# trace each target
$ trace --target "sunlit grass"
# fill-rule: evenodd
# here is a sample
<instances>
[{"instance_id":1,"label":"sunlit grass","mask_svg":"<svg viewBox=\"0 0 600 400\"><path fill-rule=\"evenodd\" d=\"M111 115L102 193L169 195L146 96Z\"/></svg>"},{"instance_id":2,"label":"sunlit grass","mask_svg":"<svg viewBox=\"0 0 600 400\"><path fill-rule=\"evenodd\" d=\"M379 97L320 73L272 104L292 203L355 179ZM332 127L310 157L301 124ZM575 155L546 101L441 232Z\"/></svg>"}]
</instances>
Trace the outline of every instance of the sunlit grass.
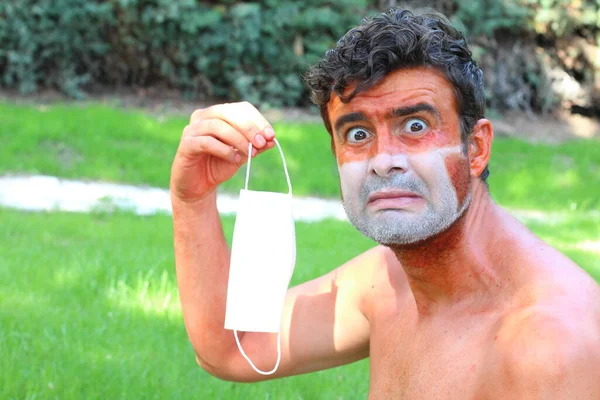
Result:
<instances>
[{"instance_id":1,"label":"sunlit grass","mask_svg":"<svg viewBox=\"0 0 600 400\"><path fill-rule=\"evenodd\" d=\"M141 312L149 314L163 315L165 314L178 313L180 309L180 305L178 301L177 293L172 286L167 271L163 270L158 276L157 270L149 270L146 274L139 273L134 282L130 284L124 279L116 279L110 282L106 292L106 296L113 306L124 310Z\"/></svg>"},{"instance_id":2,"label":"sunlit grass","mask_svg":"<svg viewBox=\"0 0 600 400\"><path fill-rule=\"evenodd\" d=\"M580 140L567 142L559 145L553 144L534 144L515 139L496 139L494 143L489 181L493 197L501 204L512 207L539 210L600 210L600 140Z\"/></svg>"},{"instance_id":3,"label":"sunlit grass","mask_svg":"<svg viewBox=\"0 0 600 400\"><path fill-rule=\"evenodd\" d=\"M551 213L549 218L543 219L538 218L532 219L524 219L524 222L537 234L550 244L560 250L585 269L593 277L600 283L600 213L594 212L581 212L573 211L568 214L564 214L559 218L552 218Z\"/></svg>"},{"instance_id":4,"label":"sunlit grass","mask_svg":"<svg viewBox=\"0 0 600 400\"><path fill-rule=\"evenodd\" d=\"M182 131L189 119L181 117L157 118L141 112L123 111L100 105L59 105L45 108L0 104L0 173L32 173L164 187L168 186L171 163ZM490 188L493 196L500 204L512 207L541 210L600 210L600 140L578 140L557 145L528 143L517 139L497 138L494 143L491 164ZM320 124L279 123L274 126L286 156L295 195L312 195L339 198L337 167L330 149L330 136ZM264 154L253 163L250 186L262 190L284 191L286 187L281 161L278 152L272 151ZM243 185L244 168L234 178L222 185L222 190L237 193Z\"/></svg>"},{"instance_id":5,"label":"sunlit grass","mask_svg":"<svg viewBox=\"0 0 600 400\"><path fill-rule=\"evenodd\" d=\"M3 144L0 148L0 174L15 173L45 174L69 178L80 178L163 187L168 186L171 165L183 128L188 124L188 118L178 117L158 118L139 112L118 110L102 105L60 105L45 107L19 106L0 103L0 140ZM337 169L329 148L329 136L319 124L274 124L275 129L286 156L295 193L300 195L317 194L337 197ZM282 190L286 187L282 164L277 151L265 153L253 164L251 185L266 190ZM223 190L237 192L243 185L243 171L223 186Z\"/></svg>"}]
</instances>

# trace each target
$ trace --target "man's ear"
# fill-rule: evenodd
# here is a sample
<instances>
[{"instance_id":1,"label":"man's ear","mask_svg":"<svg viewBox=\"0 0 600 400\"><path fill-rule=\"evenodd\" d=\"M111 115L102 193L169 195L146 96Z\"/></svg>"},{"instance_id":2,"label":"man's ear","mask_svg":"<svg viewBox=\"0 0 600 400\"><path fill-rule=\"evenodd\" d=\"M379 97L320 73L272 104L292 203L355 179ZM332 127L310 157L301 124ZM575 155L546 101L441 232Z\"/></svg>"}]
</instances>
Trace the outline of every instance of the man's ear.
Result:
<instances>
[{"instance_id":1,"label":"man's ear","mask_svg":"<svg viewBox=\"0 0 600 400\"><path fill-rule=\"evenodd\" d=\"M477 122L469 139L469 147L470 169L472 177L479 177L489 163L493 138L493 128L489 120L485 119L480 119Z\"/></svg>"}]
</instances>

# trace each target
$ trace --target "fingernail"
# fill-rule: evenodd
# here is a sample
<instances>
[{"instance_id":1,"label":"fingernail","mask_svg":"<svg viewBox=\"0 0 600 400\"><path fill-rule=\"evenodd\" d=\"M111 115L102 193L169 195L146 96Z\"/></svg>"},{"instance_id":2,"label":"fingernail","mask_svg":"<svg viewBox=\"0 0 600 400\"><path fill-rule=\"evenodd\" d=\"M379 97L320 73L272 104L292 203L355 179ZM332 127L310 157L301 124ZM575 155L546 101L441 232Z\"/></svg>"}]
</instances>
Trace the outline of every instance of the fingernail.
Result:
<instances>
[{"instance_id":1,"label":"fingernail","mask_svg":"<svg viewBox=\"0 0 600 400\"><path fill-rule=\"evenodd\" d=\"M252 150L252 157L256 156L257 154L257 150L258 149L254 148Z\"/></svg>"},{"instance_id":2,"label":"fingernail","mask_svg":"<svg viewBox=\"0 0 600 400\"><path fill-rule=\"evenodd\" d=\"M264 129L264 135L265 135L267 139L271 140L275 137L275 133L272 127L270 126L269 126Z\"/></svg>"},{"instance_id":3,"label":"fingernail","mask_svg":"<svg viewBox=\"0 0 600 400\"><path fill-rule=\"evenodd\" d=\"M265 139L262 135L258 134L255 136L255 140L257 147L262 147L266 144L266 140Z\"/></svg>"},{"instance_id":4,"label":"fingernail","mask_svg":"<svg viewBox=\"0 0 600 400\"><path fill-rule=\"evenodd\" d=\"M237 164L241 163L242 159L241 155L238 153L237 152L234 156L234 160Z\"/></svg>"}]
</instances>

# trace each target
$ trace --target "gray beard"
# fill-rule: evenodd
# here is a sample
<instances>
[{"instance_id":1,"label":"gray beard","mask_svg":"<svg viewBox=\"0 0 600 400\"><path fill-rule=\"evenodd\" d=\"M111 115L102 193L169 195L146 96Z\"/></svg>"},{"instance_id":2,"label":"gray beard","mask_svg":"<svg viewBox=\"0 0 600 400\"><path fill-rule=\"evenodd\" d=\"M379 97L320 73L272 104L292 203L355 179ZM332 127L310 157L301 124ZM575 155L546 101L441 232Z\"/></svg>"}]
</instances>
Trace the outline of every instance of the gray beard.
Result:
<instances>
[{"instance_id":1,"label":"gray beard","mask_svg":"<svg viewBox=\"0 0 600 400\"><path fill-rule=\"evenodd\" d=\"M460 207L455 190L448 179L439 179L436 183L436 190L433 196L425 183L419 178L413 175L403 174L395 174L390 178L370 177L362 187L360 193L343 193L343 205L350 221L362 234L383 245L404 245L416 243L432 237L442 232L451 226L467 209L471 200L470 190ZM366 207L370 193L386 189L396 189L410 191L422 196L426 203L424 211L416 212L395 209L378 211L373 214L367 214Z\"/></svg>"}]
</instances>

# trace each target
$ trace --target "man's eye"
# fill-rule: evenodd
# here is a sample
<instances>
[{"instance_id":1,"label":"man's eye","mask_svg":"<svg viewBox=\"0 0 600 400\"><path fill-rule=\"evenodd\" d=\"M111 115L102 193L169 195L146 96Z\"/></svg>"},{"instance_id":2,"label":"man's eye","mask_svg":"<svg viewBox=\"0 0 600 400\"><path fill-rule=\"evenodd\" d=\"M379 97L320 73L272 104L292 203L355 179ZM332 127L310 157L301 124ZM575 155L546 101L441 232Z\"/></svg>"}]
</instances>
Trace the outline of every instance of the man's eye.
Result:
<instances>
[{"instance_id":1,"label":"man's eye","mask_svg":"<svg viewBox=\"0 0 600 400\"><path fill-rule=\"evenodd\" d=\"M362 128L353 128L348 131L347 136L347 140L354 143L363 141L370 137L371 134L369 132Z\"/></svg>"},{"instance_id":2,"label":"man's eye","mask_svg":"<svg viewBox=\"0 0 600 400\"><path fill-rule=\"evenodd\" d=\"M404 131L410 133L417 134L422 132L428 128L428 127L427 123L422 120L417 118L414 118L407 121L404 126Z\"/></svg>"}]
</instances>

